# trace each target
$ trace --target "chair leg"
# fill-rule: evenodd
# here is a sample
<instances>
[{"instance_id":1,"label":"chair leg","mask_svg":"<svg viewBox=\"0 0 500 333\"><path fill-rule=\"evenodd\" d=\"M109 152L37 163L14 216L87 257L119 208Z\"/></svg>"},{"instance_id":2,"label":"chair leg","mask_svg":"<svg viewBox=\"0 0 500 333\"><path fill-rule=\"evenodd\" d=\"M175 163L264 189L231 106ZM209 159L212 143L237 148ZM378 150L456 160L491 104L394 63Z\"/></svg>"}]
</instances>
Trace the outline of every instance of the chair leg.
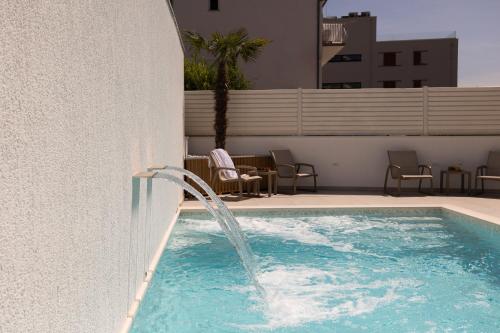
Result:
<instances>
[{"instance_id":1,"label":"chair leg","mask_svg":"<svg viewBox=\"0 0 500 333\"><path fill-rule=\"evenodd\" d=\"M385 175L384 186L384 194L388 194L387 188L387 184L388 180L389 169L388 168Z\"/></svg>"},{"instance_id":2,"label":"chair leg","mask_svg":"<svg viewBox=\"0 0 500 333\"><path fill-rule=\"evenodd\" d=\"M243 194L243 186L242 182L238 182L239 198L242 198Z\"/></svg>"},{"instance_id":3,"label":"chair leg","mask_svg":"<svg viewBox=\"0 0 500 333\"><path fill-rule=\"evenodd\" d=\"M428 179L430 180L430 194L433 195L434 193L433 182L433 178Z\"/></svg>"},{"instance_id":4,"label":"chair leg","mask_svg":"<svg viewBox=\"0 0 500 333\"><path fill-rule=\"evenodd\" d=\"M215 177L212 177L210 187L211 185L211 188L215 191L216 191L215 186L215 179L216 181Z\"/></svg>"},{"instance_id":5,"label":"chair leg","mask_svg":"<svg viewBox=\"0 0 500 333\"><path fill-rule=\"evenodd\" d=\"M470 197L471 193L471 175L472 174L468 173L468 182L467 193Z\"/></svg>"},{"instance_id":6,"label":"chair leg","mask_svg":"<svg viewBox=\"0 0 500 333\"><path fill-rule=\"evenodd\" d=\"M317 192L317 177L318 176L314 175L314 192Z\"/></svg>"},{"instance_id":7,"label":"chair leg","mask_svg":"<svg viewBox=\"0 0 500 333\"><path fill-rule=\"evenodd\" d=\"M297 183L296 185L297 181L297 178L294 178L293 181L293 194L296 194L296 190L297 186L296 187Z\"/></svg>"},{"instance_id":8,"label":"chair leg","mask_svg":"<svg viewBox=\"0 0 500 333\"><path fill-rule=\"evenodd\" d=\"M484 179L481 179L481 194L484 194L485 191L484 186Z\"/></svg>"},{"instance_id":9,"label":"chair leg","mask_svg":"<svg viewBox=\"0 0 500 333\"><path fill-rule=\"evenodd\" d=\"M398 178L397 185L397 196L400 196L401 194L401 178Z\"/></svg>"},{"instance_id":10,"label":"chair leg","mask_svg":"<svg viewBox=\"0 0 500 333\"><path fill-rule=\"evenodd\" d=\"M418 192L421 193L422 181L422 179L420 179L419 182Z\"/></svg>"}]
</instances>

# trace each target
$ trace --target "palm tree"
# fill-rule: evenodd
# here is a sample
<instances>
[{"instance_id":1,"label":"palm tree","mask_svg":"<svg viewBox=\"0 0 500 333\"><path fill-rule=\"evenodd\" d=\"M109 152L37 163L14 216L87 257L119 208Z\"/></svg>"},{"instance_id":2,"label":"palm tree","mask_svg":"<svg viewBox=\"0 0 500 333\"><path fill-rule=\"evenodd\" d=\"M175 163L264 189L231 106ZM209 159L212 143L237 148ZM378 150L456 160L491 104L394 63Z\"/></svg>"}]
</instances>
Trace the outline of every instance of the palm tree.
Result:
<instances>
[{"instance_id":1,"label":"palm tree","mask_svg":"<svg viewBox=\"0 0 500 333\"><path fill-rule=\"evenodd\" d=\"M216 32L211 35L211 39L207 40L199 34L195 32L186 31L184 36L192 47L195 55L199 55L202 50L206 51L213 57L215 65L217 68L215 90L214 94L215 100L215 120L214 124L216 148L225 148L225 143L227 124L226 112L227 110L229 81L228 74L229 70L237 69L239 59L245 62L255 61L264 46L268 44L268 40L261 38L250 39L246 30L242 28L224 36L220 33Z\"/></svg>"}]
</instances>

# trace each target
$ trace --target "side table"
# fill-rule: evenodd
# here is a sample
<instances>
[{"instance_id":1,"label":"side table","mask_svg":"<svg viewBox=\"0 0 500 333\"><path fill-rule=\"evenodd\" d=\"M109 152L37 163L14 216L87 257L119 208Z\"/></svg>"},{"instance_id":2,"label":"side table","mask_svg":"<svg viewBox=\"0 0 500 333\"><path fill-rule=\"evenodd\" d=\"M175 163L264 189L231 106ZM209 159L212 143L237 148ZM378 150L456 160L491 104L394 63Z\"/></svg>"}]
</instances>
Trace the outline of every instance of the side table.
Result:
<instances>
[{"instance_id":1,"label":"side table","mask_svg":"<svg viewBox=\"0 0 500 333\"><path fill-rule=\"evenodd\" d=\"M449 194L450 176L453 175L460 175L461 177L461 193L465 193L465 178L467 175L467 194L469 194L470 196L471 190L471 173L470 171L462 170L441 170L440 175L440 192L443 193L443 182L445 182L445 187L444 191Z\"/></svg>"},{"instance_id":2,"label":"side table","mask_svg":"<svg viewBox=\"0 0 500 333\"><path fill-rule=\"evenodd\" d=\"M268 185L268 197L271 197L272 193L277 194L277 188L278 182L277 175L277 171L271 170L257 170L258 175L261 176L265 176L267 177Z\"/></svg>"}]
</instances>

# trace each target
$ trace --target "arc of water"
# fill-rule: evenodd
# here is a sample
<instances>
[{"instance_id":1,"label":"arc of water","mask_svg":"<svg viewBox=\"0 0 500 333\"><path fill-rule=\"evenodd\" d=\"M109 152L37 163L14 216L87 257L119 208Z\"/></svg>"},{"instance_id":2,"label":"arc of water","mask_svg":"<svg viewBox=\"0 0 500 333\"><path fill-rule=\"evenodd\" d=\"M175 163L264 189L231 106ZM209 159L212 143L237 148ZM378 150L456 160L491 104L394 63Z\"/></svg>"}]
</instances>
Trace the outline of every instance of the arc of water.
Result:
<instances>
[{"instance_id":1,"label":"arc of water","mask_svg":"<svg viewBox=\"0 0 500 333\"><path fill-rule=\"evenodd\" d=\"M168 166L159 168L149 168L148 171L159 171L152 177L157 178L162 178L172 182L180 186L185 189L203 204L214 217L227 237L235 248L248 275L259 293L264 297L266 293L256 278L256 269L257 265L254 256L242 231L235 217L219 197L215 193L206 182L193 173L181 168ZM186 182L172 175L171 172L179 173L190 178L207 193L210 198L217 206L217 211L213 208L203 195L192 186Z\"/></svg>"},{"instance_id":2,"label":"arc of water","mask_svg":"<svg viewBox=\"0 0 500 333\"><path fill-rule=\"evenodd\" d=\"M189 171L182 168L169 166L165 166L160 169L160 173L164 172L173 171L181 174L190 178L207 193L210 198L216 205L221 212L222 217L226 220L226 228L232 231L231 235L231 239L237 237L239 241L235 246L239 244L244 246L246 252L250 253L250 258L247 258L252 261L252 267L257 267L251 250L248 245L248 241L244 235L239 224L234 216L224 203L216 194L211 188L208 184L199 177L193 173Z\"/></svg>"},{"instance_id":3,"label":"arc of water","mask_svg":"<svg viewBox=\"0 0 500 333\"><path fill-rule=\"evenodd\" d=\"M243 233L239 224L237 220L232 213L217 194L216 194L206 182L198 176L190 171L186 170L182 168L171 166L167 166L160 170L159 171L160 173L164 172L173 171L181 174L190 178L199 186L205 191L210 198L216 205L221 212L223 216L226 220L229 228L233 230L235 235L239 235L246 246L248 241ZM247 246L247 251L251 253L251 249Z\"/></svg>"},{"instance_id":4,"label":"arc of water","mask_svg":"<svg viewBox=\"0 0 500 333\"><path fill-rule=\"evenodd\" d=\"M147 266L150 260L149 249L150 237L147 239L148 228L151 224L152 186L152 179L158 174L153 172L145 172L136 174L132 178L132 215L129 245L128 291L128 307L131 308L132 302L137 302L139 297L135 294L135 298L131 298L131 293L136 289L132 286L137 286L137 279L139 263L139 218L138 213L139 209L140 187L140 178L147 179L146 218L144 228L144 260L143 265L144 277L144 281L149 280L150 276ZM156 177L162 178L175 184L187 191L199 200L213 217L218 221L224 218L220 214L205 198L202 194L189 184L182 179L170 174L163 174ZM133 240L132 231L133 227L137 236L135 256L135 263L133 273L131 273L132 265ZM220 225L226 235L231 233L225 224Z\"/></svg>"}]
</instances>

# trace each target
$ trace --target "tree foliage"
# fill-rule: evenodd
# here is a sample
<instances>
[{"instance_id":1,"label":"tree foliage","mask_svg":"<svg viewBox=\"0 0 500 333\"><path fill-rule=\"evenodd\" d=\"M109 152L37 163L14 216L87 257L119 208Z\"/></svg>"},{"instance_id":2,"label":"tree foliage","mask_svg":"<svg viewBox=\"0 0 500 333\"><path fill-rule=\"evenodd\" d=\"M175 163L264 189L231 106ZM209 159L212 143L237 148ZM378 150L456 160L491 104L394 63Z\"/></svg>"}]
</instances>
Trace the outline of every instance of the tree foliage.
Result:
<instances>
[{"instance_id":1,"label":"tree foliage","mask_svg":"<svg viewBox=\"0 0 500 333\"><path fill-rule=\"evenodd\" d=\"M185 85L187 90L196 90L195 88L214 90L215 104L215 120L214 124L216 148L225 148L225 141L227 125L226 115L229 89L246 89L251 85L244 77L238 66L238 61L249 62L255 61L264 47L269 41L262 38L250 39L246 30L242 28L226 35L216 32L211 35L210 39L206 39L198 33L186 31L185 38L190 46L192 55L191 59L187 59L185 65ZM203 58L202 53L206 54L208 58ZM210 64L207 59L211 60Z\"/></svg>"},{"instance_id":2,"label":"tree foliage","mask_svg":"<svg viewBox=\"0 0 500 333\"><path fill-rule=\"evenodd\" d=\"M191 57L185 59L184 68L184 82L185 90L215 90L217 70L213 63L209 63L204 59ZM244 75L238 67L228 67L228 89L233 90L242 90L251 89L251 82L246 79Z\"/></svg>"}]
</instances>

